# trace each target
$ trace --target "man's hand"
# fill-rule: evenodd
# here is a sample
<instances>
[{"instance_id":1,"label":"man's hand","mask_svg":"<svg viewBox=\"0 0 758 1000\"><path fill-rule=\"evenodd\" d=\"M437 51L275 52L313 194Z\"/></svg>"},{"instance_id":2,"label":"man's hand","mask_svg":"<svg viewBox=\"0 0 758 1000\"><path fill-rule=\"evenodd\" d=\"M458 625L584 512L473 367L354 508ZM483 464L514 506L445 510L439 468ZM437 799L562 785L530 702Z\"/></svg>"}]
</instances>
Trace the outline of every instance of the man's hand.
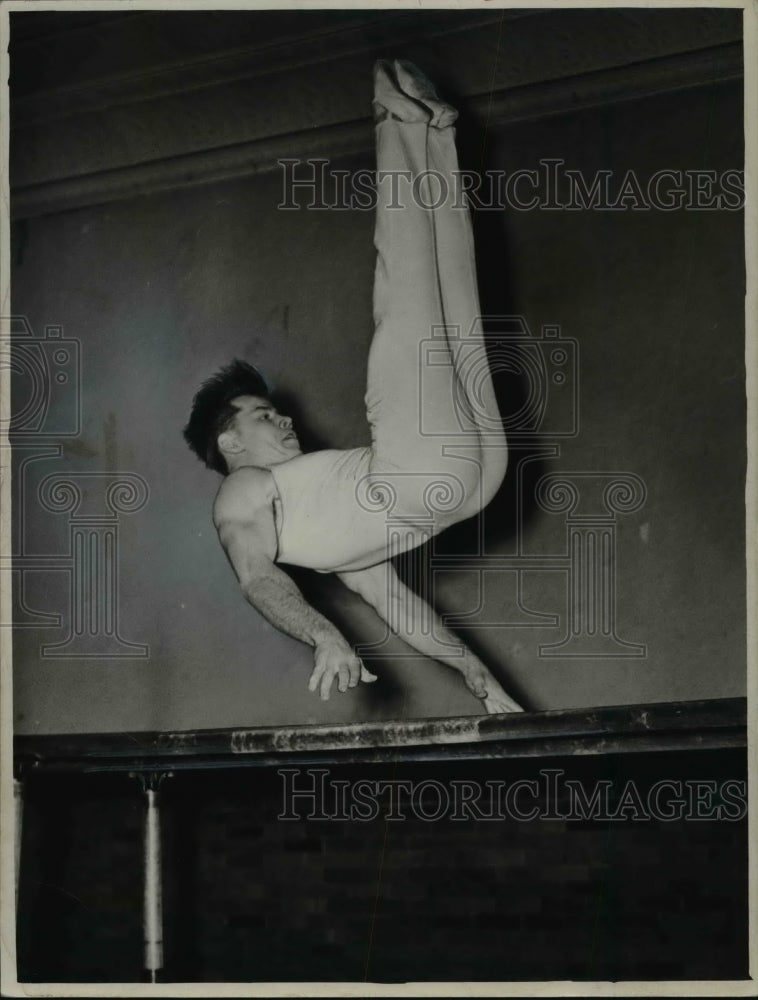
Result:
<instances>
[{"instance_id":1,"label":"man's hand","mask_svg":"<svg viewBox=\"0 0 758 1000\"><path fill-rule=\"evenodd\" d=\"M338 689L342 692L357 685L361 680L367 683L375 682L377 677L369 672L345 641L333 639L316 644L314 655L314 667L308 685L310 692L319 691L322 700L328 700L334 679L338 678Z\"/></svg>"},{"instance_id":2,"label":"man's hand","mask_svg":"<svg viewBox=\"0 0 758 1000\"><path fill-rule=\"evenodd\" d=\"M376 676L367 671L336 627L306 602L293 580L275 564L277 545L274 516L270 492L270 473L246 467L228 477L219 493L214 508L214 519L220 539L234 569L245 597L266 619L283 632L314 647L315 666L308 685L312 692L319 690L322 699L327 701L335 677L342 693L360 682L376 682Z\"/></svg>"}]
</instances>

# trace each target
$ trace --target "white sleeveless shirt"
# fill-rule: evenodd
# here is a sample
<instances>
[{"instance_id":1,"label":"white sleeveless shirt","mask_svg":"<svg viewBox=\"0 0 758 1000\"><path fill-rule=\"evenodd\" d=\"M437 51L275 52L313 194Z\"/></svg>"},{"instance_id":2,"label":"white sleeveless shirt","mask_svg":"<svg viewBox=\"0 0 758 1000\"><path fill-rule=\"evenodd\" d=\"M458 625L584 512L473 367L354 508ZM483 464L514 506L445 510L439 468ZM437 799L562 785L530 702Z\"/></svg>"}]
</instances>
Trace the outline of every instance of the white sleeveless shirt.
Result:
<instances>
[{"instance_id":1,"label":"white sleeveless shirt","mask_svg":"<svg viewBox=\"0 0 758 1000\"><path fill-rule=\"evenodd\" d=\"M363 568L388 559L387 512L360 500L368 485L370 447L345 450L328 449L297 456L283 463L270 467L277 494L274 498L275 521L278 543L276 561L302 566L323 572L333 572Z\"/></svg>"}]
</instances>

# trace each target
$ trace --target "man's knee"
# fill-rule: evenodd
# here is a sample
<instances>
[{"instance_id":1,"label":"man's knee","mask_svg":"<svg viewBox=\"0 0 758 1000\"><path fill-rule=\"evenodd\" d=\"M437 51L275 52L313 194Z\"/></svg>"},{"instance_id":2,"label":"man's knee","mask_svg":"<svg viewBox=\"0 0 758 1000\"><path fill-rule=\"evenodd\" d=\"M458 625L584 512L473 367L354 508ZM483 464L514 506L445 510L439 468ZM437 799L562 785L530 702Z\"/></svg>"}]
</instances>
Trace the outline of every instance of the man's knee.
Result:
<instances>
[{"instance_id":1,"label":"man's knee","mask_svg":"<svg viewBox=\"0 0 758 1000\"><path fill-rule=\"evenodd\" d=\"M507 448L484 448L456 455L441 455L437 452L401 466L379 458L375 452L371 472L358 488L359 500L371 510L382 509L392 519L399 517L414 520L432 521L441 526L438 530L474 516L490 502L499 489L505 476L507 461ZM418 468L435 466L438 472L417 472Z\"/></svg>"},{"instance_id":2,"label":"man's knee","mask_svg":"<svg viewBox=\"0 0 758 1000\"><path fill-rule=\"evenodd\" d=\"M489 504L500 488L505 476L507 465L507 452L505 448L489 451L483 449L477 459L468 461L467 474L458 477L462 486L460 501L447 512L443 512L443 516L447 515L446 520L450 525L475 516Z\"/></svg>"},{"instance_id":3,"label":"man's knee","mask_svg":"<svg viewBox=\"0 0 758 1000\"><path fill-rule=\"evenodd\" d=\"M508 464L508 448L504 445L501 447L484 450L482 466L482 507L486 507L498 492L505 478Z\"/></svg>"}]
</instances>

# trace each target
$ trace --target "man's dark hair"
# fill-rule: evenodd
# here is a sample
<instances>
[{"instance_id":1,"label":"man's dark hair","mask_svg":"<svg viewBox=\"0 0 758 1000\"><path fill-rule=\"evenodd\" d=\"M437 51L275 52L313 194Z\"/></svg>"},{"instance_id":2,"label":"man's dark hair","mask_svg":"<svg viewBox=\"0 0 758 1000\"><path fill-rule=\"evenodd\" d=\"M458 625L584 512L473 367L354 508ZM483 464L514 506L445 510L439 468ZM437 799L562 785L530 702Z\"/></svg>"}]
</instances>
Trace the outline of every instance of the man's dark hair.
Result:
<instances>
[{"instance_id":1,"label":"man's dark hair","mask_svg":"<svg viewBox=\"0 0 758 1000\"><path fill-rule=\"evenodd\" d=\"M228 473L227 464L218 447L218 436L231 426L238 410L231 401L240 396L256 396L270 399L270 391L262 374L254 367L246 362L235 359L202 384L194 398L189 420L183 432L185 439L192 450L208 467L224 475Z\"/></svg>"}]
</instances>

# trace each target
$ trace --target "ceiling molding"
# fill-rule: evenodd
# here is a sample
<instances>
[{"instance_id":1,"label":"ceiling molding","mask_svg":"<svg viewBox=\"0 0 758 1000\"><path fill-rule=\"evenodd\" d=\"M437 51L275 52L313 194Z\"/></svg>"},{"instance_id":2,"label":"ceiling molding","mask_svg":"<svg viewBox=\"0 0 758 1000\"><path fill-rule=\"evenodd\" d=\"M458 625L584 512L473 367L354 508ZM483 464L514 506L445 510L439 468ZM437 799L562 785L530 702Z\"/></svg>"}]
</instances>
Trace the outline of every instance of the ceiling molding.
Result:
<instances>
[{"instance_id":1,"label":"ceiling molding","mask_svg":"<svg viewBox=\"0 0 758 1000\"><path fill-rule=\"evenodd\" d=\"M510 59L525 83L537 82L530 72L543 79L633 63L740 40L737 21L707 10L645 12L596 10L554 12L542 10L403 10L370 9L333 12L334 18L313 20L307 10L305 26L294 32L291 20L273 27L266 21L269 33L249 39L255 21L232 11L206 22L209 38L197 37L177 20L183 12L150 11L137 14L118 14L47 36L11 41L11 128L16 131L69 118L138 104L366 55L400 54L409 45L420 45L433 62L474 62L474 51L489 64L490 50L470 50L443 39L469 35L476 45L502 38L502 48L498 43L492 82L498 88L514 83L506 66ZM457 67L453 75L465 81L468 73ZM105 53L100 58L84 59L86 52ZM70 35L83 36L71 51Z\"/></svg>"},{"instance_id":2,"label":"ceiling molding","mask_svg":"<svg viewBox=\"0 0 758 1000\"><path fill-rule=\"evenodd\" d=\"M369 153L373 148L373 128L368 118L140 163L136 165L12 189L11 218L20 219L222 181L274 172L281 157L291 156L294 148L300 157L322 157L333 160L360 153ZM478 95L460 104L462 113L488 123L488 127L502 127L515 122L574 112L582 109L649 97L657 94L739 80L742 75L742 45L735 43L572 77Z\"/></svg>"},{"instance_id":3,"label":"ceiling molding","mask_svg":"<svg viewBox=\"0 0 758 1000\"><path fill-rule=\"evenodd\" d=\"M55 86L14 97L12 127L16 129L86 113L135 104L242 80L252 79L367 53L386 46L395 49L418 38L434 38L499 25L500 14L480 10L466 14L442 11L428 13L423 19L390 11L374 20L348 24L336 22L327 27L219 51L214 51L134 72L128 72L75 84ZM521 12L504 12L510 21Z\"/></svg>"}]
</instances>

